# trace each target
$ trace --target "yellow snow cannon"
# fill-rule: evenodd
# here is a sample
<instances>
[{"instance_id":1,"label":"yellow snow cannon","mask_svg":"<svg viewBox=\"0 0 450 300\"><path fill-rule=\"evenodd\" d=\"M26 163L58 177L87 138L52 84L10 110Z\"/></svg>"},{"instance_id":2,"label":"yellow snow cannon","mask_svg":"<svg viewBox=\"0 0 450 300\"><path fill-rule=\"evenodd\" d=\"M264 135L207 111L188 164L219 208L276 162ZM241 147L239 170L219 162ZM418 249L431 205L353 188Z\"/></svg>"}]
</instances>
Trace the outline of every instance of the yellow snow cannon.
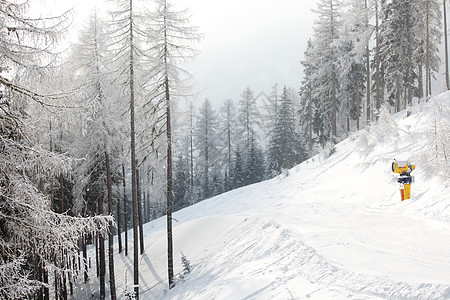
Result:
<instances>
[{"instance_id":1,"label":"yellow snow cannon","mask_svg":"<svg viewBox=\"0 0 450 300\"><path fill-rule=\"evenodd\" d=\"M398 161L394 159L393 163L392 164L392 171L395 173L401 175L397 178L397 182L400 183L401 202L407 199L410 199L411 195L411 185L414 180L414 177L409 174L415 169L415 165L412 165L410 162L406 161Z\"/></svg>"}]
</instances>

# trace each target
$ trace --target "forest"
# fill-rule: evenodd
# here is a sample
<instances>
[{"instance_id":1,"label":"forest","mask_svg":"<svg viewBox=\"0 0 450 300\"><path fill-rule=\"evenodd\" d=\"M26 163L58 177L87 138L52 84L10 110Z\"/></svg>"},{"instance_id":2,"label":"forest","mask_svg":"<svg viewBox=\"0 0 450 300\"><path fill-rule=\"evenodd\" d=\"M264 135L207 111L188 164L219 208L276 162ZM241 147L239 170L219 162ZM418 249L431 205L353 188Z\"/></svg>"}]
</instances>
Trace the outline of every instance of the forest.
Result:
<instances>
[{"instance_id":1,"label":"forest","mask_svg":"<svg viewBox=\"0 0 450 300\"><path fill-rule=\"evenodd\" d=\"M393 113L430 98L443 64L445 69L445 86L449 88L447 40L446 0L319 0L315 11L314 33L301 60L302 81L295 88L274 83L267 93L256 93L249 87L243 90L239 99L224 99L219 108L212 107L219 99L194 100L195 80L185 65L199 54L196 46L202 39L201 29L191 25L187 12L176 10L169 0L140 1L134 0L111 0L107 11L93 10L78 34L78 42L63 50L71 24L71 11L55 16L36 17L31 10L31 1L11 1L0 2L1 38L0 92L0 297L6 299L28 298L43 299L67 299L77 281L88 281L86 245L95 245L97 273L100 283L100 297L104 299L108 281L111 298L115 300L113 236L118 233L118 250L128 256L128 245L133 243L134 285L129 297L139 298L139 255L145 252L142 225L166 214L168 242L168 287L174 286L172 242L172 212L224 192L275 177L321 151L330 155L338 142L378 119L380 112Z\"/></svg>"}]
</instances>

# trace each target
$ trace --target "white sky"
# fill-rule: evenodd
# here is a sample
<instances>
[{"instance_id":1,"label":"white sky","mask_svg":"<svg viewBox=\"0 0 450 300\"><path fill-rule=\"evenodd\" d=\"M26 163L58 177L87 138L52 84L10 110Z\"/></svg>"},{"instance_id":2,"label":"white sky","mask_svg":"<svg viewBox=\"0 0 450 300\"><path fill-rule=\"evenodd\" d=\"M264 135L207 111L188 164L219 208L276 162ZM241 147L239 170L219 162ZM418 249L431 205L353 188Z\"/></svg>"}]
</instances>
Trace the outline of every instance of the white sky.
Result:
<instances>
[{"instance_id":1,"label":"white sky","mask_svg":"<svg viewBox=\"0 0 450 300\"><path fill-rule=\"evenodd\" d=\"M201 102L206 97L217 105L221 104L225 99L230 98L236 102L240 97L241 92L248 86L253 89L256 95L263 91L269 93L273 85L277 83L281 86L286 85L298 90L302 74L300 62L302 60L308 38L312 36L313 15L310 8L316 8L316 0L311 1L299 0L229 0L225 1L203 0L173 0L180 9L188 9L191 16L191 25L198 26L204 38L197 46L202 52L188 68L194 74L195 90L201 91L198 97ZM77 18L82 18L95 6L96 0L46 0L59 6L74 7Z\"/></svg>"}]
</instances>

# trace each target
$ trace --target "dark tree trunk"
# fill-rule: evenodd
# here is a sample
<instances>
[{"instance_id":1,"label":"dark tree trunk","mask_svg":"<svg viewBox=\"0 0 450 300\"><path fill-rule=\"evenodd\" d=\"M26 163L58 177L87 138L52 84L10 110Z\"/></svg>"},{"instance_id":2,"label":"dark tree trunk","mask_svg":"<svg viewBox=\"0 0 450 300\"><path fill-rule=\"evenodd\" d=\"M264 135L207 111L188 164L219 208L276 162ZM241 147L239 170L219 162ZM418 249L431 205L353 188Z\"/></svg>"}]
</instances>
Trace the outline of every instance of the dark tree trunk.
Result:
<instances>
[{"instance_id":1,"label":"dark tree trunk","mask_svg":"<svg viewBox=\"0 0 450 300\"><path fill-rule=\"evenodd\" d=\"M84 268L84 282L86 283L89 279L88 273L87 248L86 243L87 243L85 234L84 236L83 234L82 243L83 258Z\"/></svg>"},{"instance_id":2,"label":"dark tree trunk","mask_svg":"<svg viewBox=\"0 0 450 300\"><path fill-rule=\"evenodd\" d=\"M125 168L123 162L122 164L122 172L123 192L124 212L124 225L125 239L124 244L125 242L125 254L127 257L128 253L128 225L127 206L126 186Z\"/></svg>"},{"instance_id":3,"label":"dark tree trunk","mask_svg":"<svg viewBox=\"0 0 450 300\"><path fill-rule=\"evenodd\" d=\"M129 60L130 82L130 112L131 156L132 194L133 225L133 247L134 275L134 290L136 299L139 299L139 257L138 246L139 248L138 239L138 222L137 201L136 197L137 193L136 166L135 132L135 105L134 82L134 42L133 13L133 1L129 0L130 7L129 12L129 29L130 47Z\"/></svg>"},{"instance_id":4,"label":"dark tree trunk","mask_svg":"<svg viewBox=\"0 0 450 300\"><path fill-rule=\"evenodd\" d=\"M109 269L110 285L110 300L116 300L115 274L114 269L114 262L113 239L113 234L114 226L112 221L110 221L109 224L108 250ZM111 176L110 163L109 154L105 151L105 158L107 177L107 183L108 205L108 215L112 215L113 211L112 194L112 189Z\"/></svg>"},{"instance_id":5,"label":"dark tree trunk","mask_svg":"<svg viewBox=\"0 0 450 300\"><path fill-rule=\"evenodd\" d=\"M104 239L103 235L99 234L98 240L99 246L99 271L100 283L99 281L100 287L100 299L105 299L106 292L105 283L106 264L105 255L105 246ZM98 213L99 215L103 215L103 200L102 196L98 196Z\"/></svg>"},{"instance_id":6,"label":"dark tree trunk","mask_svg":"<svg viewBox=\"0 0 450 300\"><path fill-rule=\"evenodd\" d=\"M136 171L137 194L137 196L138 214L139 226L139 230L140 250L140 254L144 254L144 246L143 227L142 207L141 189L141 185L139 168L137 168Z\"/></svg>"}]
</instances>

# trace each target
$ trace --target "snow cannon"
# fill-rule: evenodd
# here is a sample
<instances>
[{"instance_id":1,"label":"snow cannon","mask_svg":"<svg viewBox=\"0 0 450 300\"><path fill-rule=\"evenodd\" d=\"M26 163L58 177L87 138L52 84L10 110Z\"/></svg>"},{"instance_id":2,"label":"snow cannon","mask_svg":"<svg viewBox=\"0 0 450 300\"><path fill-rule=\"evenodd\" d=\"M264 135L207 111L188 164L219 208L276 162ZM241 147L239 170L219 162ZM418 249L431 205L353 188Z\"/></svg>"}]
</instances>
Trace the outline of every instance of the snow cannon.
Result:
<instances>
[{"instance_id":1,"label":"snow cannon","mask_svg":"<svg viewBox=\"0 0 450 300\"><path fill-rule=\"evenodd\" d=\"M410 162L406 161L398 161L394 159L393 163L392 164L392 171L397 174L399 174L397 181L400 185L401 200L403 201L407 199L410 199L411 195L411 185L413 181L414 183L414 177L409 174L415 169L415 165L412 165Z\"/></svg>"}]
</instances>

